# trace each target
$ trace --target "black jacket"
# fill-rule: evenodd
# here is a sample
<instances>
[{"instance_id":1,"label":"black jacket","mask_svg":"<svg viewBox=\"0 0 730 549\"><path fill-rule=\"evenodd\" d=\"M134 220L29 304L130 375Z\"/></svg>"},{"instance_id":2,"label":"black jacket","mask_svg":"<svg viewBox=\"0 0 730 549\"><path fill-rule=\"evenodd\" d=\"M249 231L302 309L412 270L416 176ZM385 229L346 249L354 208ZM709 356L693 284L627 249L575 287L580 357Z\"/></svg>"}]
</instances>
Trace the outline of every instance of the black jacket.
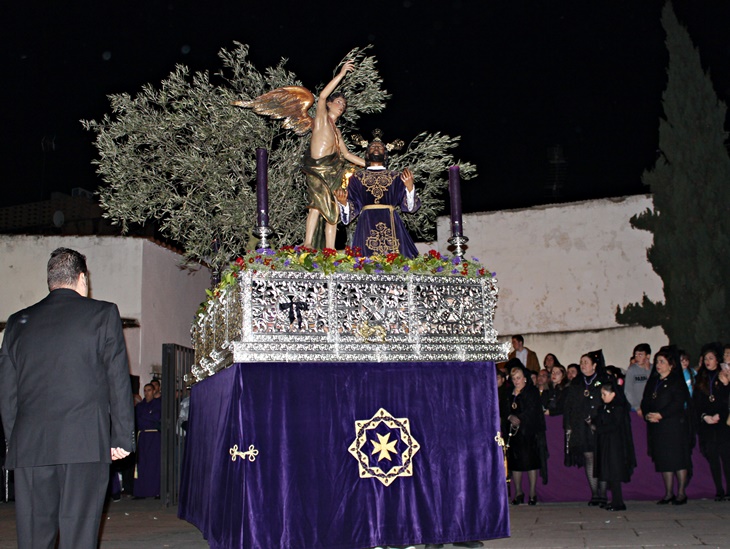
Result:
<instances>
[{"instance_id":1,"label":"black jacket","mask_svg":"<svg viewBox=\"0 0 730 549\"><path fill-rule=\"evenodd\" d=\"M129 451L134 450L134 420L128 361L120 316L116 305L84 297L70 289L56 289L38 303L11 316L8 321L0 353L0 408L5 435L8 440L7 468L38 466L70 463L111 462L110 447L120 447Z\"/></svg>"}]
</instances>

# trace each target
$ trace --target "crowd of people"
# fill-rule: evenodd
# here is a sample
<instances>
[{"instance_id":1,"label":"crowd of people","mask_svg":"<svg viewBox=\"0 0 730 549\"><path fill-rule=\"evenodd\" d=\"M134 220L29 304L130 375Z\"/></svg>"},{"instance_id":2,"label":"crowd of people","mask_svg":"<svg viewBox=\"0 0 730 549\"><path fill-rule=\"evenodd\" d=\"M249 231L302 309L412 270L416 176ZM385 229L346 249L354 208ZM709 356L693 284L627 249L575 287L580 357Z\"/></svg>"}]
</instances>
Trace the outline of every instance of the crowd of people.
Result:
<instances>
[{"instance_id":1,"label":"crowd of people","mask_svg":"<svg viewBox=\"0 0 730 549\"><path fill-rule=\"evenodd\" d=\"M498 365L497 376L500 415L509 475L513 489L511 504L518 505L526 502L522 486L523 473L527 473L529 483L528 506L538 502L537 477L547 484L547 450L545 416L562 416L565 438L563 462L565 466L583 468L592 495L588 504L616 511L627 509L622 494L622 484L630 481L636 462L630 414L637 413L647 424L647 448L656 470L662 478L666 494L656 504L682 505L687 503L686 488L692 474L692 451L697 442L703 457L707 460L716 491L715 501L730 501L730 344L709 343L703 347L695 368L688 353L672 345L663 347L652 356L651 345L644 343L635 346L627 371L606 364L601 350L584 353L578 363L563 366L554 354L548 353L540 366L535 353L524 346L524 338L518 335L511 338L514 349L507 362Z\"/></svg>"}]
</instances>

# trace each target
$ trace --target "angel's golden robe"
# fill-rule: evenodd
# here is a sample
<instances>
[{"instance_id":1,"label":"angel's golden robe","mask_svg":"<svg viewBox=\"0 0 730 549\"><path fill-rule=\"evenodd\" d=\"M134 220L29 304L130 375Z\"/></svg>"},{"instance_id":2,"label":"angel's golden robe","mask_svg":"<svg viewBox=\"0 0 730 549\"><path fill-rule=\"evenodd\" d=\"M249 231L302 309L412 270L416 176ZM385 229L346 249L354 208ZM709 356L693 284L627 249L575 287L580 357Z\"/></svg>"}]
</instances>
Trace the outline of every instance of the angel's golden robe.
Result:
<instances>
[{"instance_id":1,"label":"angel's golden robe","mask_svg":"<svg viewBox=\"0 0 730 549\"><path fill-rule=\"evenodd\" d=\"M339 221L339 209L337 201L333 194L335 190L341 186L344 174L352 165L344 157L341 152L337 152L315 160L308 154L304 155L302 169L306 175L309 203L308 208L317 210L321 213L312 241L312 247L316 249L323 249L325 245L324 222L335 224Z\"/></svg>"}]
</instances>

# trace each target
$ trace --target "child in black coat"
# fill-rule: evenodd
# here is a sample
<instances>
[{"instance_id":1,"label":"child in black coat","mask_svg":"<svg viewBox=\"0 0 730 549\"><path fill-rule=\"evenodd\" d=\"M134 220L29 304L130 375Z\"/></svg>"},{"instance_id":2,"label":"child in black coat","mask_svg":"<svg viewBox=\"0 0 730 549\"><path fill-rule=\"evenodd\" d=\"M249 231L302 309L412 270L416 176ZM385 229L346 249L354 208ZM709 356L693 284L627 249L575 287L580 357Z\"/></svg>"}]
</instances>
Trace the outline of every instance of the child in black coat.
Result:
<instances>
[{"instance_id":1,"label":"child in black coat","mask_svg":"<svg viewBox=\"0 0 730 549\"><path fill-rule=\"evenodd\" d=\"M596 456L594 475L601 481L607 482L612 498L605 508L610 511L621 511L627 509L623 500L621 483L630 481L631 476L636 465L636 461L629 413L630 407L618 382L613 379L604 383L601 389L601 398L603 402L592 425L595 430L597 439Z\"/></svg>"}]
</instances>

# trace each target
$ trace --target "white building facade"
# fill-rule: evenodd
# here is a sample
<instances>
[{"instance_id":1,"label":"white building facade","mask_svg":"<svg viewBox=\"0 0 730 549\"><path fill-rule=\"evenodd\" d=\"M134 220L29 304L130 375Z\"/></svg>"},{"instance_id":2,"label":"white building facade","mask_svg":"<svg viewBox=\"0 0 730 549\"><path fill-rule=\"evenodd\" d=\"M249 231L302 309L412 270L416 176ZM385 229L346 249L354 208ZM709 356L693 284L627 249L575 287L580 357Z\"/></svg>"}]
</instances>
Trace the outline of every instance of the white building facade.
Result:
<instances>
[{"instance_id":1,"label":"white building facade","mask_svg":"<svg viewBox=\"0 0 730 549\"><path fill-rule=\"evenodd\" d=\"M541 362L548 352L554 353L564 365L579 361L581 354L602 347L607 363L626 369L634 346L642 342L649 343L654 351L668 342L662 329L619 325L615 319L616 307L640 301L645 293L653 301L664 301L663 283L648 261L646 253L652 242L652 233L632 228L629 220L633 216L653 207L651 195L636 195L627 197L540 206L525 209L469 214L463 218L464 234L469 240L465 258L477 257L488 268L497 273L499 296L495 325L501 340L508 340L512 334L523 334L527 346L536 352ZM447 251L451 223L447 216L438 219L438 250Z\"/></svg>"},{"instance_id":2,"label":"white building facade","mask_svg":"<svg viewBox=\"0 0 730 549\"><path fill-rule=\"evenodd\" d=\"M204 267L182 268L183 257L178 253L144 238L109 236L57 236L0 235L0 278L3 283L0 292L0 321L5 322L12 313L40 301L48 292L46 281L46 265L52 251L58 247L69 247L86 255L89 271L91 298L117 303L122 317L128 323L139 327L126 327L124 331L130 363L130 373L139 376L142 384L147 383L161 366L163 343L174 343L191 347L190 328L198 305L206 299L205 289L209 286L210 272Z\"/></svg>"}]
</instances>

